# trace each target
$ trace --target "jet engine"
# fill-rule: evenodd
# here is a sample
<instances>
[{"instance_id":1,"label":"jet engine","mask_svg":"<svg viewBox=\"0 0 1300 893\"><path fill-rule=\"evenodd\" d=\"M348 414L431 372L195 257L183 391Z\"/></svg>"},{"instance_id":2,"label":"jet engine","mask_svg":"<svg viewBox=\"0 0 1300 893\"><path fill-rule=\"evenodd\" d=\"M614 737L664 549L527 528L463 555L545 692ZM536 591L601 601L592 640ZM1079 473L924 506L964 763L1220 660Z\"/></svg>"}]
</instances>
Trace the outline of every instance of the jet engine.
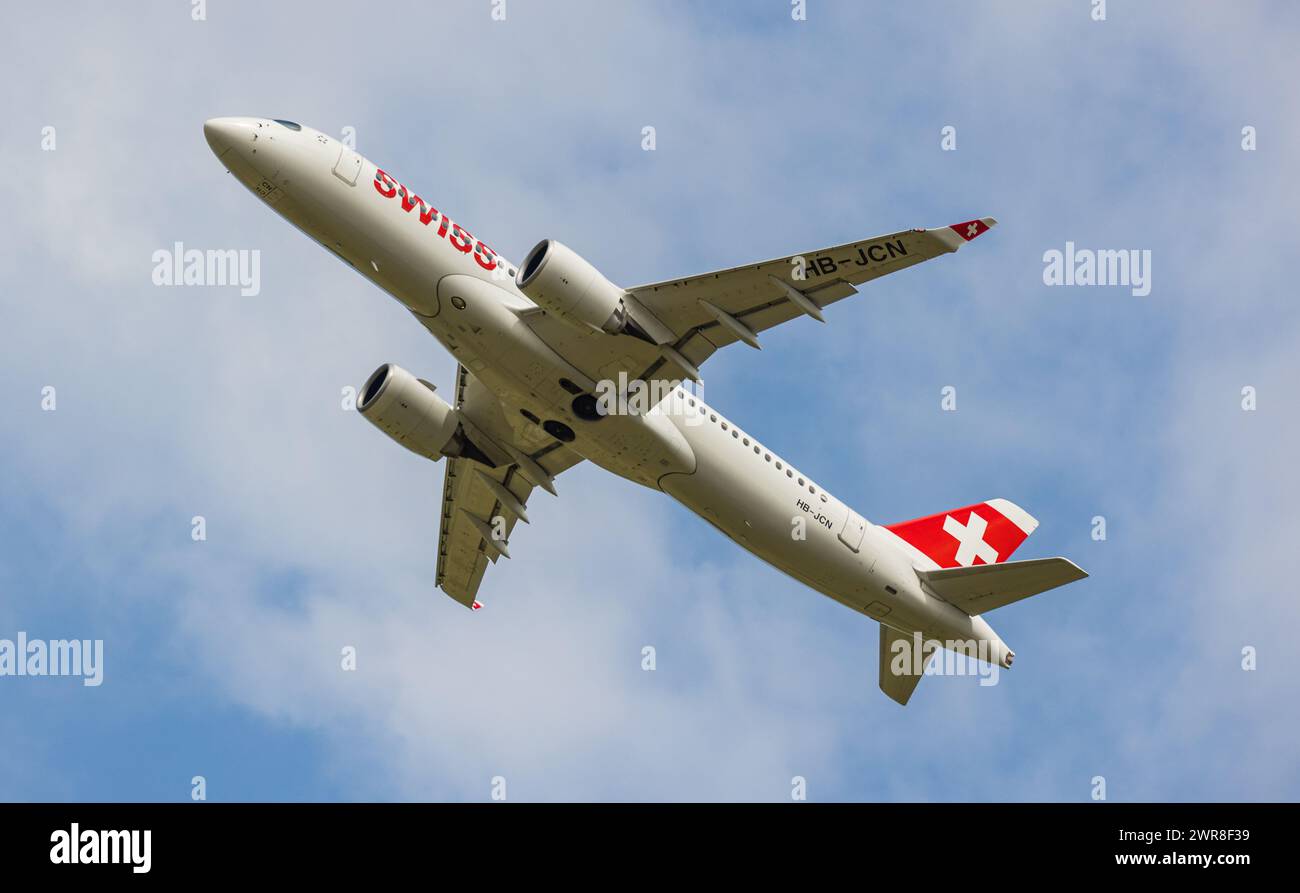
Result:
<instances>
[{"instance_id":1,"label":"jet engine","mask_svg":"<svg viewBox=\"0 0 1300 893\"><path fill-rule=\"evenodd\" d=\"M466 436L460 417L456 410L436 394L434 385L393 364L384 364L369 377L362 389L357 408L361 415L396 441L413 452L435 461L444 456L471 458L491 467L495 464Z\"/></svg>"},{"instance_id":2,"label":"jet engine","mask_svg":"<svg viewBox=\"0 0 1300 893\"><path fill-rule=\"evenodd\" d=\"M516 284L520 291L544 310L580 327L590 327L608 333L642 335L629 318L624 302L624 290L610 282L591 264L562 243L552 239L546 239L537 244L528 254L518 270Z\"/></svg>"}]
</instances>

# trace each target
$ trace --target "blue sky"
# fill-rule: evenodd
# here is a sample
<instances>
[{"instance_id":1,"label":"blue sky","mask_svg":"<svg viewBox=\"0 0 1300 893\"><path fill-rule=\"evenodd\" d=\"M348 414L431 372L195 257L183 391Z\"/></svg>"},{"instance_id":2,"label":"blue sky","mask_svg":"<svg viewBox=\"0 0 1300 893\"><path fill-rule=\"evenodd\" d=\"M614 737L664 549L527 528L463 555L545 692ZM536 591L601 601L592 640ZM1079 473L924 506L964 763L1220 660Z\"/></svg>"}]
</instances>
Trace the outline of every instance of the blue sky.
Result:
<instances>
[{"instance_id":1,"label":"blue sky","mask_svg":"<svg viewBox=\"0 0 1300 893\"><path fill-rule=\"evenodd\" d=\"M789 800L792 775L805 776L810 800L1087 800L1101 775L1110 800L1296 799L1297 608L1290 560L1300 539L1294 229L1300 137L1294 54L1300 17L1290 4L1109 3L1105 22L1090 19L1091 3L810 3L803 23L780 1L712 5L507 2L507 21L493 22L490 3L258 4L213 1L199 22L185 3L137 4L129 14L91 4L25 10L0 41L4 104L0 295L6 324L0 371L0 637L103 638L105 682L0 677L0 799L187 800L196 774L213 800L488 800L493 776L506 777L510 800ZM999 496L1024 505L1042 524L1019 555L1072 557L1092 578L992 615L1018 660L993 688L960 678L927 679L904 710L876 690L876 626L764 566L666 498L582 466L562 477L559 500L540 497L480 593L489 608L472 616L432 588L441 468L405 453L340 405L340 390L389 360L449 387L454 364L401 307L257 203L220 168L202 139L202 120L227 113L288 117L335 134L354 126L358 148L517 262L538 238L558 237L626 286L894 231L994 215L1001 225L959 254L867 285L858 297L764 336L764 351L723 350L705 365L706 399L879 524ZM262 291L153 287L151 254L172 244L261 250ZM1043 253L1065 246L1152 251L1152 293L1043 285ZM339 670L341 647L357 648L357 672ZM942 387L957 388L958 411L939 411ZM192 516L207 518L208 541L190 541ZM43 387L57 387L57 411L40 411ZM956 127L957 151L940 150L940 129ZM642 646L657 648L657 670L640 670ZM1256 127L1258 150L1242 151L1242 127ZM656 127L656 151L640 150L643 126ZM1094 515L1107 518L1106 541L1090 538ZM1259 395L1254 413L1240 408L1244 386Z\"/></svg>"}]
</instances>

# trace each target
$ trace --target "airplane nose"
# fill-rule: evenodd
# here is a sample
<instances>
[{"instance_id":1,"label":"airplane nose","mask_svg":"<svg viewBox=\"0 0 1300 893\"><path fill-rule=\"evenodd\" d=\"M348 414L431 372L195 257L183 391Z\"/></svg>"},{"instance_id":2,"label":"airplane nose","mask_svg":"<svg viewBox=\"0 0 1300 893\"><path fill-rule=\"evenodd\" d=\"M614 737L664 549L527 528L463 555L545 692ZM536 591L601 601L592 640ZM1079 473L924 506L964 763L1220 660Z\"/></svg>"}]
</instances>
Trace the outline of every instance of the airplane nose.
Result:
<instances>
[{"instance_id":1,"label":"airplane nose","mask_svg":"<svg viewBox=\"0 0 1300 893\"><path fill-rule=\"evenodd\" d=\"M227 151L238 144L251 140L251 127L248 119L235 117L218 117L207 120L204 124L204 131L205 137L214 154L220 157Z\"/></svg>"}]
</instances>

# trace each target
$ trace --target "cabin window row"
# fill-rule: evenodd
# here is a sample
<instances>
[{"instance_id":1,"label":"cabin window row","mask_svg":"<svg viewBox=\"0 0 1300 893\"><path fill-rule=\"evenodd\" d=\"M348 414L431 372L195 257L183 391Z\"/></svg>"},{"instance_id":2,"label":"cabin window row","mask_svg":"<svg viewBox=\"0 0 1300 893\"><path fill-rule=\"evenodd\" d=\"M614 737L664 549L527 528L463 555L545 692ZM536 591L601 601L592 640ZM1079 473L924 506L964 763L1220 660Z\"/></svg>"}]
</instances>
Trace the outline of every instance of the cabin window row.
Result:
<instances>
[{"instance_id":1,"label":"cabin window row","mask_svg":"<svg viewBox=\"0 0 1300 893\"><path fill-rule=\"evenodd\" d=\"M787 478L796 479L796 474L792 469L785 467L782 461L778 459L774 461L772 455L768 452L764 452L758 443L753 443L752 448L755 455L761 455L766 462L775 464L776 469L785 470ZM741 441L744 446L751 447L751 441L748 437L744 437L740 431L723 419L720 424L722 431L730 430L734 439ZM696 400L688 397L688 405L693 408L698 408L700 415L708 418L711 423L719 423L719 418L716 414L708 412L702 403L697 404ZM806 486L810 494L817 494L816 486L807 482L801 477L797 477L798 484L802 487ZM821 499L823 503L827 501L826 493L821 493Z\"/></svg>"}]
</instances>

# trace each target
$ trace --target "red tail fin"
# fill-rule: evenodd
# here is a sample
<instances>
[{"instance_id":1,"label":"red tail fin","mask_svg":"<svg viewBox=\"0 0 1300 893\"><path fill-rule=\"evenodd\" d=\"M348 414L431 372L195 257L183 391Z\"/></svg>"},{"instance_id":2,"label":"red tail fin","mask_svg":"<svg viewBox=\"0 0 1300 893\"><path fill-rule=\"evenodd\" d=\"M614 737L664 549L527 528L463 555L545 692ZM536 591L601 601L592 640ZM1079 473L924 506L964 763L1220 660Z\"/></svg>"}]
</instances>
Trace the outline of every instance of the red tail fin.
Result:
<instances>
[{"instance_id":1,"label":"red tail fin","mask_svg":"<svg viewBox=\"0 0 1300 893\"><path fill-rule=\"evenodd\" d=\"M1004 499L993 499L986 502L884 527L901 541L897 544L922 565L944 568L999 563L1007 560L1037 526L1038 522L1020 507Z\"/></svg>"}]
</instances>

